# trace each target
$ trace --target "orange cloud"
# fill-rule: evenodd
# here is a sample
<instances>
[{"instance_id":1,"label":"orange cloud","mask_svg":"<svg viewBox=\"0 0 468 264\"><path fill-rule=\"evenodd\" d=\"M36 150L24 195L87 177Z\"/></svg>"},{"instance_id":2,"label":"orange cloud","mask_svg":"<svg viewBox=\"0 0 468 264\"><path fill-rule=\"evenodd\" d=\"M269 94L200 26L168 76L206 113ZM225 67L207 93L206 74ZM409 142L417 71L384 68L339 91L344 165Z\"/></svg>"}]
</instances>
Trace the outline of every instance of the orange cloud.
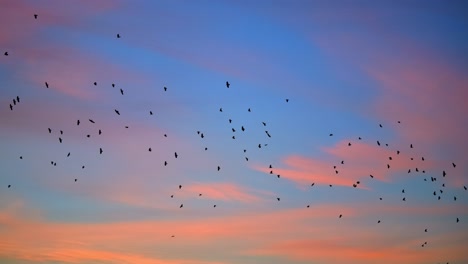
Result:
<instances>
[{"instance_id":1,"label":"orange cloud","mask_svg":"<svg viewBox=\"0 0 468 264\"><path fill-rule=\"evenodd\" d=\"M392 180L392 176L399 172L404 172L405 176L410 168L414 174L416 167L421 172L425 170L437 168L438 162L426 158L423 162L422 157L409 151L409 146L401 149L400 154L397 154L397 150L386 147L383 142L378 147L377 143L371 144L358 141L351 141L352 145L348 147L348 141L344 140L331 147L323 148L323 151L328 154L329 158L321 159L308 158L295 155L284 158L284 164L290 168L275 167L271 169L267 167L255 166L254 169L267 173L273 172L274 177L279 174L283 178L293 181L299 184L311 185L311 183L322 184L330 184L351 187L356 181L365 178L369 178L371 174L376 179L387 182ZM365 185L360 184L359 188L366 188ZM390 164L390 169L386 166ZM340 161L344 161L343 165Z\"/></svg>"}]
</instances>

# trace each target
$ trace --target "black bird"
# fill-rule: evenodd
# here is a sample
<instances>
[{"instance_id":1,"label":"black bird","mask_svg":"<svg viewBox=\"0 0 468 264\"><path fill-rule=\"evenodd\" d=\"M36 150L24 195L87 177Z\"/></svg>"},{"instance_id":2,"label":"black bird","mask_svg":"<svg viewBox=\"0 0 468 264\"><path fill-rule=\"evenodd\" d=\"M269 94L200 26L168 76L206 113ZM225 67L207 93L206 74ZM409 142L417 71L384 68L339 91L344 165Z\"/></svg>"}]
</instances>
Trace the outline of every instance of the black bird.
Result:
<instances>
[{"instance_id":1,"label":"black bird","mask_svg":"<svg viewBox=\"0 0 468 264\"><path fill-rule=\"evenodd\" d=\"M248 108L248 112L251 112L251 110L252 109Z\"/></svg>"},{"instance_id":2,"label":"black bird","mask_svg":"<svg viewBox=\"0 0 468 264\"><path fill-rule=\"evenodd\" d=\"M220 166L219 167L218 165L217 170L220 171Z\"/></svg>"},{"instance_id":3,"label":"black bird","mask_svg":"<svg viewBox=\"0 0 468 264\"><path fill-rule=\"evenodd\" d=\"M266 123L264 122L261 123L265 126L266 126Z\"/></svg>"},{"instance_id":4,"label":"black bird","mask_svg":"<svg viewBox=\"0 0 468 264\"><path fill-rule=\"evenodd\" d=\"M464 190L467 190L467 188L468 187L464 186Z\"/></svg>"},{"instance_id":5,"label":"black bird","mask_svg":"<svg viewBox=\"0 0 468 264\"><path fill-rule=\"evenodd\" d=\"M10 103L9 107L10 105L10 110L13 110L13 107Z\"/></svg>"},{"instance_id":6,"label":"black bird","mask_svg":"<svg viewBox=\"0 0 468 264\"><path fill-rule=\"evenodd\" d=\"M182 185L179 185L179 189L183 188L182 187Z\"/></svg>"},{"instance_id":7,"label":"black bird","mask_svg":"<svg viewBox=\"0 0 468 264\"><path fill-rule=\"evenodd\" d=\"M261 144L260 145L259 143L258 148L261 148Z\"/></svg>"},{"instance_id":8,"label":"black bird","mask_svg":"<svg viewBox=\"0 0 468 264\"><path fill-rule=\"evenodd\" d=\"M120 34L117 34L117 38L120 38Z\"/></svg>"},{"instance_id":9,"label":"black bird","mask_svg":"<svg viewBox=\"0 0 468 264\"><path fill-rule=\"evenodd\" d=\"M181 204L180 207L181 209L183 206L183 204Z\"/></svg>"},{"instance_id":10,"label":"black bird","mask_svg":"<svg viewBox=\"0 0 468 264\"><path fill-rule=\"evenodd\" d=\"M115 85L116 84L112 83L112 87L115 87Z\"/></svg>"},{"instance_id":11,"label":"black bird","mask_svg":"<svg viewBox=\"0 0 468 264\"><path fill-rule=\"evenodd\" d=\"M20 155L20 159L23 159L22 155L21 157Z\"/></svg>"},{"instance_id":12,"label":"black bird","mask_svg":"<svg viewBox=\"0 0 468 264\"><path fill-rule=\"evenodd\" d=\"M49 88L49 86L47 82L45 82L46 89L47 88Z\"/></svg>"},{"instance_id":13,"label":"black bird","mask_svg":"<svg viewBox=\"0 0 468 264\"><path fill-rule=\"evenodd\" d=\"M399 149L398 151L397 149L397 155L401 154L400 153Z\"/></svg>"},{"instance_id":14,"label":"black bird","mask_svg":"<svg viewBox=\"0 0 468 264\"><path fill-rule=\"evenodd\" d=\"M452 164L455 169L456 165L455 162L454 164L453 162Z\"/></svg>"},{"instance_id":15,"label":"black bird","mask_svg":"<svg viewBox=\"0 0 468 264\"><path fill-rule=\"evenodd\" d=\"M245 131L245 129L242 125L241 130L244 131Z\"/></svg>"},{"instance_id":16,"label":"black bird","mask_svg":"<svg viewBox=\"0 0 468 264\"><path fill-rule=\"evenodd\" d=\"M16 99L13 99L13 104L16 105Z\"/></svg>"},{"instance_id":17,"label":"black bird","mask_svg":"<svg viewBox=\"0 0 468 264\"><path fill-rule=\"evenodd\" d=\"M235 130L236 129L232 128L232 132L235 132Z\"/></svg>"},{"instance_id":18,"label":"black bird","mask_svg":"<svg viewBox=\"0 0 468 264\"><path fill-rule=\"evenodd\" d=\"M164 137L167 137L167 134L164 134Z\"/></svg>"},{"instance_id":19,"label":"black bird","mask_svg":"<svg viewBox=\"0 0 468 264\"><path fill-rule=\"evenodd\" d=\"M378 224L379 223L382 221L378 220Z\"/></svg>"},{"instance_id":20,"label":"black bird","mask_svg":"<svg viewBox=\"0 0 468 264\"><path fill-rule=\"evenodd\" d=\"M427 232L427 229L425 229L425 232Z\"/></svg>"},{"instance_id":21,"label":"black bird","mask_svg":"<svg viewBox=\"0 0 468 264\"><path fill-rule=\"evenodd\" d=\"M96 122L94 120L90 119L89 120L90 122L94 124Z\"/></svg>"},{"instance_id":22,"label":"black bird","mask_svg":"<svg viewBox=\"0 0 468 264\"><path fill-rule=\"evenodd\" d=\"M5 52L4 55L7 56L9 55L8 52Z\"/></svg>"},{"instance_id":23,"label":"black bird","mask_svg":"<svg viewBox=\"0 0 468 264\"><path fill-rule=\"evenodd\" d=\"M222 112L222 108L220 108L219 111Z\"/></svg>"},{"instance_id":24,"label":"black bird","mask_svg":"<svg viewBox=\"0 0 468 264\"><path fill-rule=\"evenodd\" d=\"M289 99L286 99L286 102L289 102Z\"/></svg>"},{"instance_id":25,"label":"black bird","mask_svg":"<svg viewBox=\"0 0 468 264\"><path fill-rule=\"evenodd\" d=\"M359 137L357 138L360 140L363 138Z\"/></svg>"},{"instance_id":26,"label":"black bird","mask_svg":"<svg viewBox=\"0 0 468 264\"><path fill-rule=\"evenodd\" d=\"M271 136L268 131L265 131L268 137L272 137Z\"/></svg>"},{"instance_id":27,"label":"black bird","mask_svg":"<svg viewBox=\"0 0 468 264\"><path fill-rule=\"evenodd\" d=\"M277 197L277 200L280 201L280 199L281 198Z\"/></svg>"},{"instance_id":28,"label":"black bird","mask_svg":"<svg viewBox=\"0 0 468 264\"><path fill-rule=\"evenodd\" d=\"M459 218L457 216L456 222L458 223L459 222Z\"/></svg>"},{"instance_id":29,"label":"black bird","mask_svg":"<svg viewBox=\"0 0 468 264\"><path fill-rule=\"evenodd\" d=\"M216 205L212 206L215 207L216 207Z\"/></svg>"},{"instance_id":30,"label":"black bird","mask_svg":"<svg viewBox=\"0 0 468 264\"><path fill-rule=\"evenodd\" d=\"M153 115L153 113L154 112L150 111L150 115Z\"/></svg>"},{"instance_id":31,"label":"black bird","mask_svg":"<svg viewBox=\"0 0 468 264\"><path fill-rule=\"evenodd\" d=\"M329 136L333 136L332 132L331 134L330 132Z\"/></svg>"},{"instance_id":32,"label":"black bird","mask_svg":"<svg viewBox=\"0 0 468 264\"><path fill-rule=\"evenodd\" d=\"M209 148L205 147L205 151Z\"/></svg>"},{"instance_id":33,"label":"black bird","mask_svg":"<svg viewBox=\"0 0 468 264\"><path fill-rule=\"evenodd\" d=\"M410 144L410 148L413 148L413 146L414 145Z\"/></svg>"},{"instance_id":34,"label":"black bird","mask_svg":"<svg viewBox=\"0 0 468 264\"><path fill-rule=\"evenodd\" d=\"M382 125L380 124L379 125L382 129Z\"/></svg>"},{"instance_id":35,"label":"black bird","mask_svg":"<svg viewBox=\"0 0 468 264\"><path fill-rule=\"evenodd\" d=\"M80 120L77 120L77 125L81 124L80 123Z\"/></svg>"},{"instance_id":36,"label":"black bird","mask_svg":"<svg viewBox=\"0 0 468 264\"><path fill-rule=\"evenodd\" d=\"M164 91L167 91L167 87L164 87Z\"/></svg>"},{"instance_id":37,"label":"black bird","mask_svg":"<svg viewBox=\"0 0 468 264\"><path fill-rule=\"evenodd\" d=\"M423 162L425 160L423 156L422 159Z\"/></svg>"},{"instance_id":38,"label":"black bird","mask_svg":"<svg viewBox=\"0 0 468 264\"><path fill-rule=\"evenodd\" d=\"M150 152L153 150L150 148L147 150Z\"/></svg>"},{"instance_id":39,"label":"black bird","mask_svg":"<svg viewBox=\"0 0 468 264\"><path fill-rule=\"evenodd\" d=\"M62 143L62 140L59 136L59 142Z\"/></svg>"},{"instance_id":40,"label":"black bird","mask_svg":"<svg viewBox=\"0 0 468 264\"><path fill-rule=\"evenodd\" d=\"M227 80L226 82L226 87L229 88L230 86L230 84Z\"/></svg>"},{"instance_id":41,"label":"black bird","mask_svg":"<svg viewBox=\"0 0 468 264\"><path fill-rule=\"evenodd\" d=\"M20 103L20 99L18 95L16 98L18 103Z\"/></svg>"},{"instance_id":42,"label":"black bird","mask_svg":"<svg viewBox=\"0 0 468 264\"><path fill-rule=\"evenodd\" d=\"M94 85L97 86L97 82L94 82Z\"/></svg>"},{"instance_id":43,"label":"black bird","mask_svg":"<svg viewBox=\"0 0 468 264\"><path fill-rule=\"evenodd\" d=\"M402 193L405 193L405 191L406 190L402 189Z\"/></svg>"},{"instance_id":44,"label":"black bird","mask_svg":"<svg viewBox=\"0 0 468 264\"><path fill-rule=\"evenodd\" d=\"M246 153L246 149L242 150L245 152L243 153Z\"/></svg>"},{"instance_id":45,"label":"black bird","mask_svg":"<svg viewBox=\"0 0 468 264\"><path fill-rule=\"evenodd\" d=\"M103 152L102 148L100 148L100 154L104 153Z\"/></svg>"},{"instance_id":46,"label":"black bird","mask_svg":"<svg viewBox=\"0 0 468 264\"><path fill-rule=\"evenodd\" d=\"M344 160L343 161L342 159L341 164L344 164Z\"/></svg>"},{"instance_id":47,"label":"black bird","mask_svg":"<svg viewBox=\"0 0 468 264\"><path fill-rule=\"evenodd\" d=\"M123 96L124 94L124 93L123 89L120 89L120 92Z\"/></svg>"},{"instance_id":48,"label":"black bird","mask_svg":"<svg viewBox=\"0 0 468 264\"><path fill-rule=\"evenodd\" d=\"M61 130L60 129L60 134L63 135L63 131Z\"/></svg>"},{"instance_id":49,"label":"black bird","mask_svg":"<svg viewBox=\"0 0 468 264\"><path fill-rule=\"evenodd\" d=\"M351 146L351 143L349 141L348 146Z\"/></svg>"},{"instance_id":50,"label":"black bird","mask_svg":"<svg viewBox=\"0 0 468 264\"><path fill-rule=\"evenodd\" d=\"M37 19L38 15L36 14L34 14L34 18Z\"/></svg>"},{"instance_id":51,"label":"black bird","mask_svg":"<svg viewBox=\"0 0 468 264\"><path fill-rule=\"evenodd\" d=\"M315 183L313 183L312 182L311 187L315 185Z\"/></svg>"},{"instance_id":52,"label":"black bird","mask_svg":"<svg viewBox=\"0 0 468 264\"><path fill-rule=\"evenodd\" d=\"M176 151L174 155L175 155L175 158L178 158L178 155Z\"/></svg>"},{"instance_id":53,"label":"black bird","mask_svg":"<svg viewBox=\"0 0 468 264\"><path fill-rule=\"evenodd\" d=\"M235 139L235 136L232 136L232 139Z\"/></svg>"},{"instance_id":54,"label":"black bird","mask_svg":"<svg viewBox=\"0 0 468 264\"><path fill-rule=\"evenodd\" d=\"M378 140L377 142L378 146L380 146L380 142Z\"/></svg>"},{"instance_id":55,"label":"black bird","mask_svg":"<svg viewBox=\"0 0 468 264\"><path fill-rule=\"evenodd\" d=\"M67 155L67 157L69 157L71 153L69 152Z\"/></svg>"},{"instance_id":56,"label":"black bird","mask_svg":"<svg viewBox=\"0 0 468 264\"><path fill-rule=\"evenodd\" d=\"M8 188L12 187L10 186L12 185L8 185Z\"/></svg>"},{"instance_id":57,"label":"black bird","mask_svg":"<svg viewBox=\"0 0 468 264\"><path fill-rule=\"evenodd\" d=\"M99 129L98 134L101 135L102 133L101 129Z\"/></svg>"},{"instance_id":58,"label":"black bird","mask_svg":"<svg viewBox=\"0 0 468 264\"><path fill-rule=\"evenodd\" d=\"M201 138L204 138L204 134L202 132L201 134Z\"/></svg>"},{"instance_id":59,"label":"black bird","mask_svg":"<svg viewBox=\"0 0 468 264\"><path fill-rule=\"evenodd\" d=\"M342 218L342 214L341 215L340 213L339 218Z\"/></svg>"},{"instance_id":60,"label":"black bird","mask_svg":"<svg viewBox=\"0 0 468 264\"><path fill-rule=\"evenodd\" d=\"M119 111L115 109L115 113L118 115L120 115L120 112Z\"/></svg>"},{"instance_id":61,"label":"black bird","mask_svg":"<svg viewBox=\"0 0 468 264\"><path fill-rule=\"evenodd\" d=\"M229 119L229 123L232 123L232 121L233 120Z\"/></svg>"},{"instance_id":62,"label":"black bird","mask_svg":"<svg viewBox=\"0 0 468 264\"><path fill-rule=\"evenodd\" d=\"M443 172L443 177L447 176L446 175L445 169Z\"/></svg>"},{"instance_id":63,"label":"black bird","mask_svg":"<svg viewBox=\"0 0 468 264\"><path fill-rule=\"evenodd\" d=\"M248 157L245 157L246 161L248 161Z\"/></svg>"},{"instance_id":64,"label":"black bird","mask_svg":"<svg viewBox=\"0 0 468 264\"><path fill-rule=\"evenodd\" d=\"M172 199L174 195L171 195L171 197Z\"/></svg>"},{"instance_id":65,"label":"black bird","mask_svg":"<svg viewBox=\"0 0 468 264\"><path fill-rule=\"evenodd\" d=\"M406 198L403 198L403 201L406 201Z\"/></svg>"},{"instance_id":66,"label":"black bird","mask_svg":"<svg viewBox=\"0 0 468 264\"><path fill-rule=\"evenodd\" d=\"M165 161L164 164L164 166L167 166L167 161Z\"/></svg>"},{"instance_id":67,"label":"black bird","mask_svg":"<svg viewBox=\"0 0 468 264\"><path fill-rule=\"evenodd\" d=\"M77 179L73 180L76 182L77 182Z\"/></svg>"},{"instance_id":68,"label":"black bird","mask_svg":"<svg viewBox=\"0 0 468 264\"><path fill-rule=\"evenodd\" d=\"M374 176L372 175L369 176L372 178L374 178Z\"/></svg>"}]
</instances>

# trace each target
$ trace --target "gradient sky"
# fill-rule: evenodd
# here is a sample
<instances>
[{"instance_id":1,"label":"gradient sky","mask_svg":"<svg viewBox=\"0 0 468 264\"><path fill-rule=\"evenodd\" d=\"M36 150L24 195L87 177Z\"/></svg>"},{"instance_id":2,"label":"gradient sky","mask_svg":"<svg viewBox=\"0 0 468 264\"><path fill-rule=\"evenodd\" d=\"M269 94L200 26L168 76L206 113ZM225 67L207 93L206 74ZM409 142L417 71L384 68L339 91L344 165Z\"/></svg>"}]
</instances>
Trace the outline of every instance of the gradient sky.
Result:
<instances>
[{"instance_id":1,"label":"gradient sky","mask_svg":"<svg viewBox=\"0 0 468 264\"><path fill-rule=\"evenodd\" d=\"M468 30L468 6L465 1L311 1L264 0L214 1L134 1L112 0L52 1L2 0L0 6L0 263L8 263L277 264L468 263L468 151ZM20 103L12 102L19 95Z\"/></svg>"}]
</instances>

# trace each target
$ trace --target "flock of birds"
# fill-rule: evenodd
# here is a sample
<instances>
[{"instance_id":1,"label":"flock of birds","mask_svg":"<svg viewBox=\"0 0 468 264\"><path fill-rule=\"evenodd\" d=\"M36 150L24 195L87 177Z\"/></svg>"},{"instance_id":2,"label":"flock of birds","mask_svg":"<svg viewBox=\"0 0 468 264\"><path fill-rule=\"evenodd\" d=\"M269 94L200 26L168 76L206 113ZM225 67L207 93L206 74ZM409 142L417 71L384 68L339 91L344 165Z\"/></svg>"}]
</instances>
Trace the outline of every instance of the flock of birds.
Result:
<instances>
[{"instance_id":1,"label":"flock of birds","mask_svg":"<svg viewBox=\"0 0 468 264\"><path fill-rule=\"evenodd\" d=\"M441 200L443 196L445 185L443 179L447 176L446 170L442 170L440 173L442 180L437 177L424 178L424 181L429 181L437 185L434 186L435 190L431 194ZM12 99L9 105L9 110L14 111L17 106L21 103L20 97L18 96ZM59 144L63 144L63 138L64 134L63 130L58 130L58 136L57 140ZM408 173L412 173L412 169L416 172L426 173L425 169L415 167L417 168L408 168ZM281 175L274 172L273 165L271 164L268 166L269 170L269 174L276 174L277 179L281 177ZM391 168L394 157L390 156L388 158L387 169ZM352 185L353 188L357 188L361 182L357 179ZM204 132L196 131L197 135L201 138L205 138ZM338 165L334 165L333 168L335 174L339 174ZM400 191L403 194L402 201L406 201L405 188ZM267 143L260 143L256 146L260 148L268 146ZM105 154L105 152L101 146L97 151L101 155ZM224 86L229 89L232 85L227 80ZM232 139L236 139L235 136L236 129L232 128ZM46 80L44 83L45 89L49 89L50 85ZM114 109L114 113L120 117L121 113L118 109ZM265 134L268 138L272 137L269 131L265 129ZM76 120L76 126L80 126L82 124L82 120ZM52 128L48 127L46 131L50 134L54 132ZM124 90L120 88L118 92L122 95L125 95ZM403 151L396 150L394 155L400 155ZM427 240L421 244L421 248L427 246ZM176 160L179 156L178 152L174 152L174 157ZM246 131L245 126L239 126L242 132ZM378 139L376 143L378 147L383 145ZM262 127L267 127L267 122L261 122ZM55 161L50 161L51 165L56 166L58 165ZM93 124L97 123L90 118L87 121ZM215 170L220 171L221 170L221 166L217 165ZM453 221L456 223L460 222L460 218L458 217ZM233 119L227 119L228 124L232 124ZM102 130L98 128L98 135L102 135ZM182 183L177 186L179 190L183 188ZM168 161L164 160L163 165L168 166ZM4 56L9 56L8 51L4 51ZM167 92L168 88L164 86L162 91ZM452 162L451 166L456 169L456 164ZM281 201L281 197L276 197L277 202ZM341 160L338 164L344 164L345 160ZM453 200L457 202L457 197L453 195ZM344 214L339 214L338 218L343 218ZM185 204L181 203L179 208L183 208ZM219 108L219 112L223 112L223 107ZM352 143L350 141L347 146L352 147ZM409 144L409 148L413 149L413 144ZM152 152L152 148L150 146L147 151ZM8 184L7 188L12 188L12 184ZM66 156L67 158L71 156L71 151ZM34 13L34 18L37 19L38 15ZM90 138L92 134L87 134L86 137ZM249 159L246 155L244 160L249 161ZM370 179L375 177L371 174L369 174ZM121 38L121 34L117 34L116 37ZM285 99L285 103L289 103L289 99ZM149 111L149 115L153 115L153 111ZM383 128L383 124L379 124L379 128ZM247 153L247 149L243 149L243 153ZM425 161L425 157L421 157L421 161ZM75 178L73 182L77 182L79 178ZM424 232L428 232L428 228L424 228ZM111 83L112 88L115 88L115 84ZM246 110L251 113L251 107ZM309 186L315 186L314 181ZM329 137L335 136L330 132ZM97 82L93 82L94 86L97 86ZM81 169L85 169L85 165L82 165ZM380 218L376 223L381 223ZM360 136L357 140L363 140ZM203 150L208 151L207 146ZM464 190L466 191L467 187L463 186ZM167 133L162 136L167 137ZM388 148L388 143L384 145ZM18 158L23 159L23 155ZM198 196L203 196L200 192ZM173 193L170 198L174 198ZM124 127L128 129L129 125ZM309 208L310 204L305 207ZM402 122L398 121L398 125ZM378 199L382 200L382 196ZM329 187L333 186L331 183ZM215 203L213 207L217 206Z\"/></svg>"}]
</instances>

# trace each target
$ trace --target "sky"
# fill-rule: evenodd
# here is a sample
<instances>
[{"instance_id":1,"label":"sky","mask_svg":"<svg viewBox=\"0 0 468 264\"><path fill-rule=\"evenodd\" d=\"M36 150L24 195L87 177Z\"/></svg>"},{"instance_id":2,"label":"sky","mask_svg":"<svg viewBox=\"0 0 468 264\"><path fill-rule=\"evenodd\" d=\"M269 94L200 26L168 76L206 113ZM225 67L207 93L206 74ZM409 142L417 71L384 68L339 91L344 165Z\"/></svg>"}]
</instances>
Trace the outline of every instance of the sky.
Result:
<instances>
[{"instance_id":1,"label":"sky","mask_svg":"<svg viewBox=\"0 0 468 264\"><path fill-rule=\"evenodd\" d=\"M468 263L468 121L468 48L468 4L464 1L373 1L239 0L233 1L69 0L4 0L0 2L0 262L10 264L34 263L251 264L279 264Z\"/></svg>"}]
</instances>

